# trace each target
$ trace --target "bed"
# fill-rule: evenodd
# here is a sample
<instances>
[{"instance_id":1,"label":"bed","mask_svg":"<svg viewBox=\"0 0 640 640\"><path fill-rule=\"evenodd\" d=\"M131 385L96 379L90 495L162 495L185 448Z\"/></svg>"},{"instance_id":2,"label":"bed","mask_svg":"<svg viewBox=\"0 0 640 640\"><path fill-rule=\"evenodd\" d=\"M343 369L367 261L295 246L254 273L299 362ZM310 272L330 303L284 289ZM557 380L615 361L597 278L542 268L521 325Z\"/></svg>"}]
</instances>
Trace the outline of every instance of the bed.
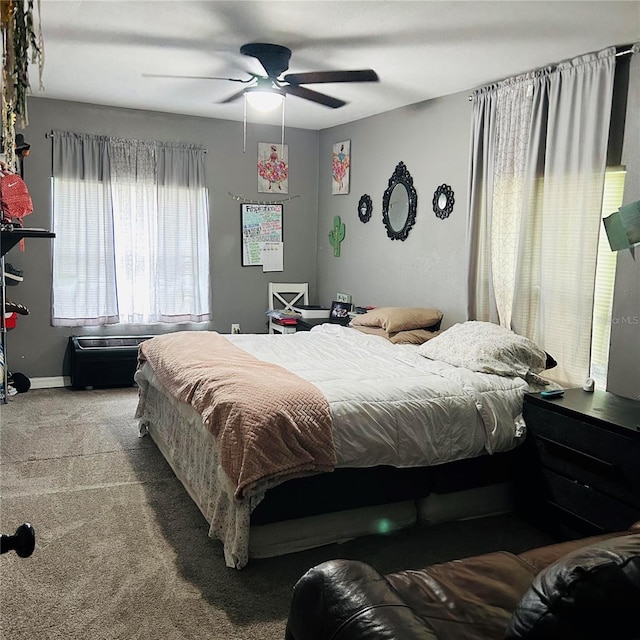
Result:
<instances>
[{"instance_id":1,"label":"bed","mask_svg":"<svg viewBox=\"0 0 640 640\"><path fill-rule=\"evenodd\" d=\"M535 364L518 362L505 372L482 353L475 371L431 356L446 354L470 364L470 348L478 342L460 345L468 336L456 334L456 327L478 328L489 323L461 323L421 344L396 344L385 337L349 327L324 323L311 331L282 335L222 334L205 331L176 332L156 337L141 344L135 380L139 386L139 435L150 435L210 525L209 535L222 541L226 565L240 569L253 557L273 556L378 531L384 532L443 516L432 514L435 499L452 494L459 500L443 509L451 518L478 514L504 501L503 484L511 465L510 453L523 441L526 429L521 413L524 392L544 383L535 373L544 369L544 352L534 348ZM503 340L502 329L491 340Z\"/></svg>"}]
</instances>

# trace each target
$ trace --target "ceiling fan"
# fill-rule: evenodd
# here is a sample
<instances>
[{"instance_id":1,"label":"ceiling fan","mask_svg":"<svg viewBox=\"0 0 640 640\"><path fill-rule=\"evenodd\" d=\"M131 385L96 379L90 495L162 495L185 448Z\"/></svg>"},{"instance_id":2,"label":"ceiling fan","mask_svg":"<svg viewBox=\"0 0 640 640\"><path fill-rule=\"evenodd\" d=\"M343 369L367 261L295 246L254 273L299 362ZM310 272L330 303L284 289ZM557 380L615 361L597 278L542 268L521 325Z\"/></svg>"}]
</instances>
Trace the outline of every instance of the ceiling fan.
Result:
<instances>
[{"instance_id":1,"label":"ceiling fan","mask_svg":"<svg viewBox=\"0 0 640 640\"><path fill-rule=\"evenodd\" d=\"M335 109L343 106L347 103L340 99L315 91L303 86L309 84L355 82L374 82L379 80L376 72L371 69L332 71L320 71L301 73L293 73L282 75L288 68L292 51L288 48L277 44L261 43L249 43L240 47L240 53L257 59L265 70L266 76L260 75L247 71L250 77L245 79L225 77L172 75L160 74L142 74L147 77L182 78L216 80L223 80L242 83L248 86L219 102L224 105L252 92L263 92L283 96L289 94Z\"/></svg>"}]
</instances>

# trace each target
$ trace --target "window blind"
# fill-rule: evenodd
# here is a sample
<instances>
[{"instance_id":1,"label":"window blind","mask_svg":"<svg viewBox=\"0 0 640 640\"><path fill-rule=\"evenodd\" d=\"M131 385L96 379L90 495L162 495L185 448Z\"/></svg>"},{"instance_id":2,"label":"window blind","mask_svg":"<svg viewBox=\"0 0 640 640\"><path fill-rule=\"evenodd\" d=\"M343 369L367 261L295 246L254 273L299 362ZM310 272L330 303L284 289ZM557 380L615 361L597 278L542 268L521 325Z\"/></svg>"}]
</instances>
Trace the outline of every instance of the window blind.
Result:
<instances>
[{"instance_id":1,"label":"window blind","mask_svg":"<svg viewBox=\"0 0 640 640\"><path fill-rule=\"evenodd\" d=\"M606 389L612 315L613 298L617 258L617 252L611 251L603 223L600 227L594 296L590 373L597 387L601 389ZM602 208L602 218L606 217L617 210L622 204L623 200L626 171L624 166L608 168L606 172Z\"/></svg>"}]
</instances>

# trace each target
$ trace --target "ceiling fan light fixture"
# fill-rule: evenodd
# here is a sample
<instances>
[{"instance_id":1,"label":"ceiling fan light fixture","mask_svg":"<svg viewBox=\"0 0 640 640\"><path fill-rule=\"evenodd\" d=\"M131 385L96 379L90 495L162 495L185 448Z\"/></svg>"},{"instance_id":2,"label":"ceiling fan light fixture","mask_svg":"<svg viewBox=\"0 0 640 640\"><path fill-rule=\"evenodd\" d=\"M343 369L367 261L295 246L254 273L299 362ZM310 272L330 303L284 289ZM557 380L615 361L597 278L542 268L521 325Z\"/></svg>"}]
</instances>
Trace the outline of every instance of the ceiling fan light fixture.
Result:
<instances>
[{"instance_id":1,"label":"ceiling fan light fixture","mask_svg":"<svg viewBox=\"0 0 640 640\"><path fill-rule=\"evenodd\" d=\"M246 98L250 105L257 110L263 112L272 111L281 105L284 99L284 94L276 89L265 89L260 87L255 89L248 89L245 93Z\"/></svg>"}]
</instances>

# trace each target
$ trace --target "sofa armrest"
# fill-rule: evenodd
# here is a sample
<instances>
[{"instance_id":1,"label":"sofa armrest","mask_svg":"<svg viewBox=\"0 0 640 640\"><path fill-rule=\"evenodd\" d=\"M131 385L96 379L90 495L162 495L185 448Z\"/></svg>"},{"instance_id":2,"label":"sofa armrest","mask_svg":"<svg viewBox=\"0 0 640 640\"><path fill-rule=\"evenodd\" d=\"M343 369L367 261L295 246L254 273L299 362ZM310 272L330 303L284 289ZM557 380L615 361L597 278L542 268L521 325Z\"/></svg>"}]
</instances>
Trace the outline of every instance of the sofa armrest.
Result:
<instances>
[{"instance_id":1,"label":"sofa armrest","mask_svg":"<svg viewBox=\"0 0 640 640\"><path fill-rule=\"evenodd\" d=\"M631 640L640 637L640 618L637 613L640 600L640 534L636 533L615 537L573 550L536 575L531 586L524 595L513 613L505 638L509 640L552 640L570 638L580 638L584 640L597 640L614 636L618 640Z\"/></svg>"},{"instance_id":2,"label":"sofa armrest","mask_svg":"<svg viewBox=\"0 0 640 640\"><path fill-rule=\"evenodd\" d=\"M379 640L438 640L434 631L407 606L383 576L372 567L362 562L345 560L333 560L321 564L307 571L295 585L286 630L286 640L349 640L367 638L375 638Z\"/></svg>"}]
</instances>

